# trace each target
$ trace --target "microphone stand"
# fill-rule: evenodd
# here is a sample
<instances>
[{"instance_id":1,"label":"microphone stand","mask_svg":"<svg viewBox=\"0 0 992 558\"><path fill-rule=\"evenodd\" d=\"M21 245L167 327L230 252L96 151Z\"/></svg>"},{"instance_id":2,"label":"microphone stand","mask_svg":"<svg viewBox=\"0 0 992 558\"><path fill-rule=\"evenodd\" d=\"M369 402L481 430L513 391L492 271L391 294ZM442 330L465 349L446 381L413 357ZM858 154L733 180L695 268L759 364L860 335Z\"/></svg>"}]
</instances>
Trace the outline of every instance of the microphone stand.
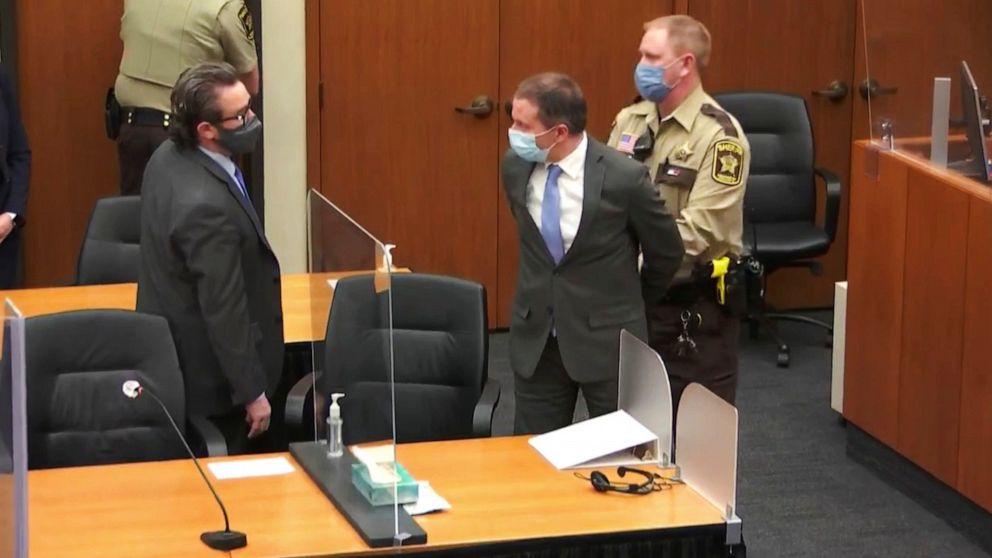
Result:
<instances>
[{"instance_id":1,"label":"microphone stand","mask_svg":"<svg viewBox=\"0 0 992 558\"><path fill-rule=\"evenodd\" d=\"M246 533L230 530L228 515L224 504L205 474L196 457L173 418L161 400L153 393L142 386L138 388L139 394L147 394L160 406L192 459L193 463L217 502L223 514L224 522L224 530L203 532L200 537L202 542L212 549L219 550L232 550L245 547L247 543Z\"/></svg>"}]
</instances>

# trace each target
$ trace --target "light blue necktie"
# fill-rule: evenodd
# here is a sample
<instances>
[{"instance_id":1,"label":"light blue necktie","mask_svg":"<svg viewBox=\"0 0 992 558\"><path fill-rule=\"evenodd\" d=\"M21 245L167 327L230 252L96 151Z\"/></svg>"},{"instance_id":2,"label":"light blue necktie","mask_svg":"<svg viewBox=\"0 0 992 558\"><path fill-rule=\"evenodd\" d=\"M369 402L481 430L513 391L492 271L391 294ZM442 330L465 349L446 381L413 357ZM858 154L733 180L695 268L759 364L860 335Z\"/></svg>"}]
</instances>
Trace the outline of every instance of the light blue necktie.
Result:
<instances>
[{"instance_id":1,"label":"light blue necktie","mask_svg":"<svg viewBox=\"0 0 992 558\"><path fill-rule=\"evenodd\" d=\"M561 209L560 192L558 186L558 179L563 169L557 165L549 165L548 170L548 175L545 185L541 215L541 234L556 265L560 262L564 255L564 244L561 231Z\"/></svg>"}]
</instances>

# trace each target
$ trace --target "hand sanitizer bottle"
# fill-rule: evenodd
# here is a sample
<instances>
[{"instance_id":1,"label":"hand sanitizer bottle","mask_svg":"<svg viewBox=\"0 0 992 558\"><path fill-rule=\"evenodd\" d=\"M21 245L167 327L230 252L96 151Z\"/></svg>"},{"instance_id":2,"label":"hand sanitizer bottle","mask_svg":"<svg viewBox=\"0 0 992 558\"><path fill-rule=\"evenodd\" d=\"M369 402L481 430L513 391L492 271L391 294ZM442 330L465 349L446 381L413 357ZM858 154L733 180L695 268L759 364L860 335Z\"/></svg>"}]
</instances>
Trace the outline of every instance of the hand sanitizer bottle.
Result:
<instances>
[{"instance_id":1,"label":"hand sanitizer bottle","mask_svg":"<svg viewBox=\"0 0 992 558\"><path fill-rule=\"evenodd\" d=\"M337 401L346 394L340 393L334 393L331 395L332 401L327 419L328 431L328 457L341 457L343 454L343 446L342 431L343 421L340 414L340 408Z\"/></svg>"}]
</instances>

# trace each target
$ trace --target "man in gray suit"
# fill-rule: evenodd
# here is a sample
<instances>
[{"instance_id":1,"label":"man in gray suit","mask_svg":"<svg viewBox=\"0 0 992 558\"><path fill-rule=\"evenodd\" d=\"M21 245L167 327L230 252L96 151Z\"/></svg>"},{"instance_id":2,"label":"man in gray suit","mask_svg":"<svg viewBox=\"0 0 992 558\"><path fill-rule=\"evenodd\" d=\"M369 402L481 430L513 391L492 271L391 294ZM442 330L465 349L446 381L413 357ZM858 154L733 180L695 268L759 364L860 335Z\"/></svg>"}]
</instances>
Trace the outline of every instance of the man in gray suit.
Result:
<instances>
[{"instance_id":1,"label":"man in gray suit","mask_svg":"<svg viewBox=\"0 0 992 558\"><path fill-rule=\"evenodd\" d=\"M142 185L141 259L136 310L166 317L174 337L185 382L188 413L209 417L222 429L232 454L249 450L248 438L256 438L269 428L271 409L268 398L274 394L280 378L284 351L279 263L267 240L249 198L243 176L231 157L251 151L260 136L261 124L250 109L250 95L233 68L225 63L204 63L189 69L178 78L171 97L173 119L170 138L155 151L146 168Z\"/></svg>"},{"instance_id":2,"label":"man in gray suit","mask_svg":"<svg viewBox=\"0 0 992 558\"><path fill-rule=\"evenodd\" d=\"M517 222L520 242L520 263L510 331L510 358L515 377L515 433L543 433L570 424L580 388L591 416L599 416L617 409L619 333L624 328L643 340L647 339L645 303L661 300L685 253L678 230L648 178L647 169L586 135L586 103L580 88L569 76L545 72L522 81L513 97L509 137L511 149L504 157L501 173L510 208ZM638 275L638 253L643 253L643 269Z\"/></svg>"}]
</instances>

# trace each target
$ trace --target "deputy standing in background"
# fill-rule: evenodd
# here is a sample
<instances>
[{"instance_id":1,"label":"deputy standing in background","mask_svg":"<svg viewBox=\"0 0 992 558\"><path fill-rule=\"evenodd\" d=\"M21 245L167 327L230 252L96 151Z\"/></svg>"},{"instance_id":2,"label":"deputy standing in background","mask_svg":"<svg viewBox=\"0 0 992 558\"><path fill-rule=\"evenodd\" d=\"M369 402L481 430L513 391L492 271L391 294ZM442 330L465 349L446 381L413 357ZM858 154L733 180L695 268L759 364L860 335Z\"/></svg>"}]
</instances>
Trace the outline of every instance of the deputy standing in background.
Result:
<instances>
[{"instance_id":1,"label":"deputy standing in background","mask_svg":"<svg viewBox=\"0 0 992 558\"><path fill-rule=\"evenodd\" d=\"M0 63L0 290L13 288L17 275L18 258L20 249L20 228L24 225L29 183L31 155L26 134L20 116L19 107L12 82L4 66Z\"/></svg>"},{"instance_id":2,"label":"deputy standing in background","mask_svg":"<svg viewBox=\"0 0 992 558\"><path fill-rule=\"evenodd\" d=\"M169 135L170 117L170 94L180 73L190 67L203 62L226 62L232 65L250 94L258 94L259 77L252 18L244 0L126 0L121 23L123 54L115 87L116 99L122 108L118 145L121 195L140 195L144 169L152 153Z\"/></svg>"},{"instance_id":3,"label":"deputy standing in background","mask_svg":"<svg viewBox=\"0 0 992 558\"><path fill-rule=\"evenodd\" d=\"M608 145L644 162L669 211L674 214L686 251L681 268L662 302L648 308L650 346L662 355L669 373L675 409L686 385L696 381L733 404L737 381L739 320L712 275L719 274L725 256L734 259L742 253L743 203L751 152L739 123L704 92L699 72L708 63L712 42L706 26L687 15L664 16L646 23L640 46L641 59L635 70L635 82L642 99L618 113Z\"/></svg>"}]
</instances>

